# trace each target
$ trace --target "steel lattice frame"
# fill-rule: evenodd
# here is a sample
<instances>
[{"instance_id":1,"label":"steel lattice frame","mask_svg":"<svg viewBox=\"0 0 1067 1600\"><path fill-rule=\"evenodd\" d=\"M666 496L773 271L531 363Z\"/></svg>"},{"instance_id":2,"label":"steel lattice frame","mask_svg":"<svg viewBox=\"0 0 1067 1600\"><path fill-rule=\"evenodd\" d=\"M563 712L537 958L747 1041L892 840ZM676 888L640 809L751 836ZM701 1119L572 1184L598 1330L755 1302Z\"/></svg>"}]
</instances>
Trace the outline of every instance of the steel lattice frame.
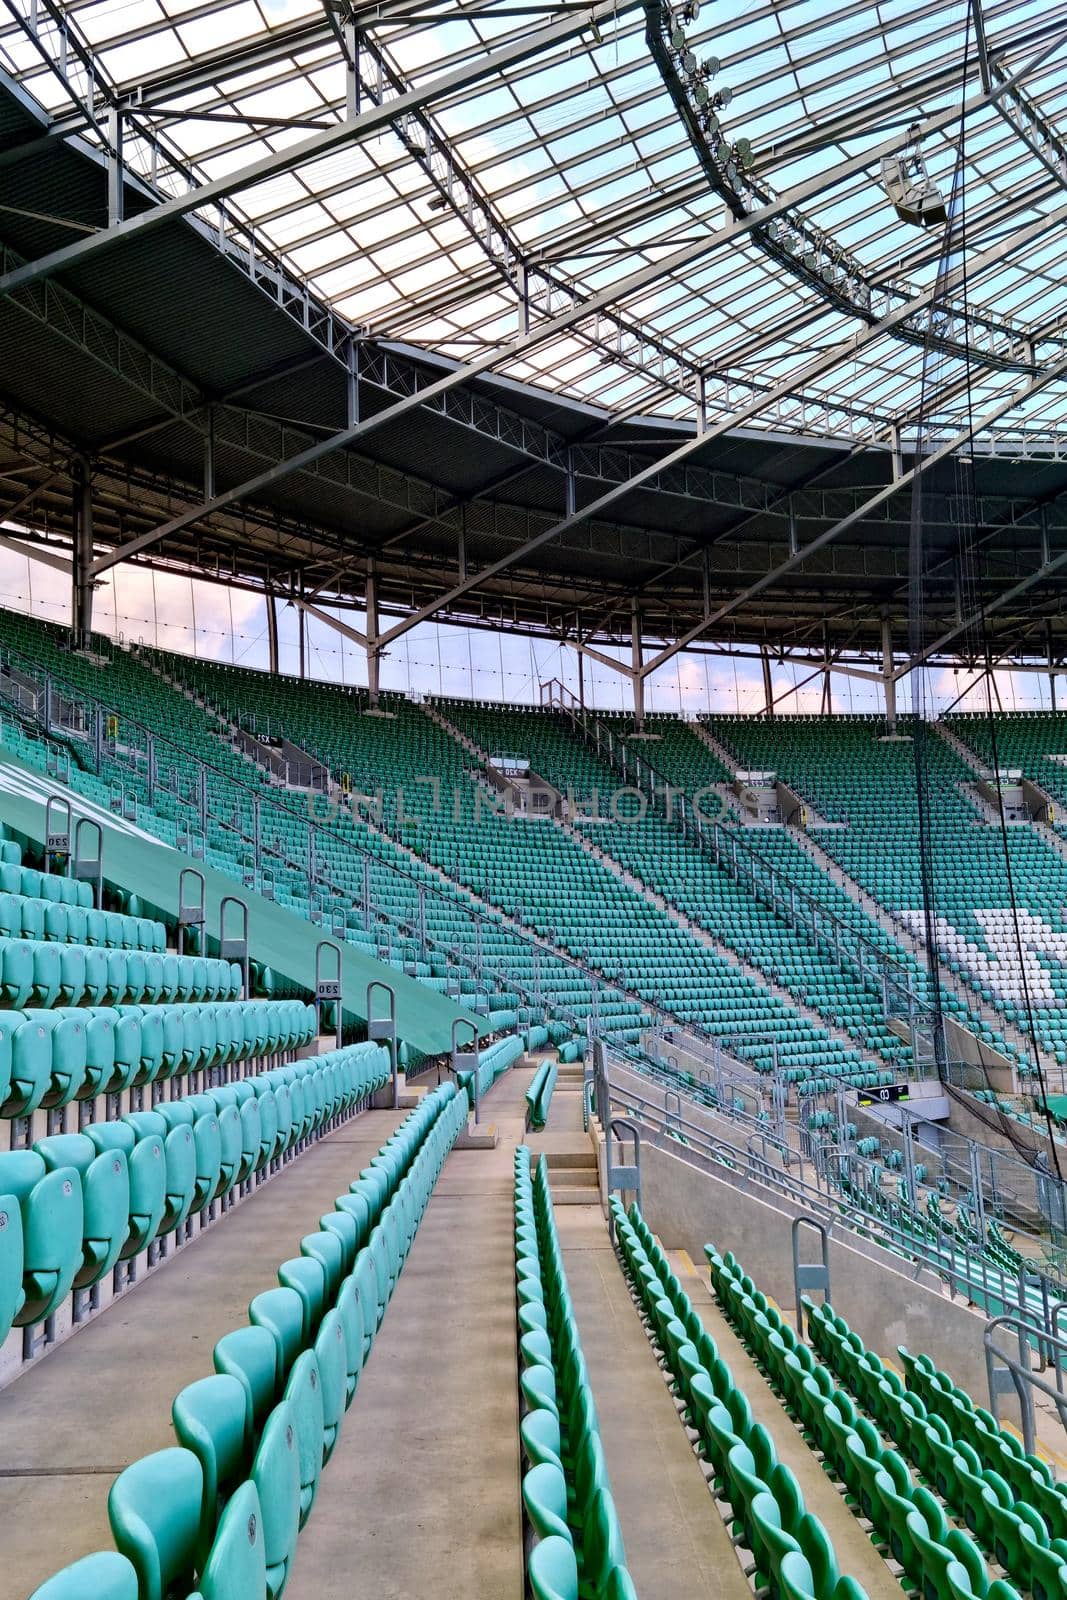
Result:
<instances>
[{"instance_id":1,"label":"steel lattice frame","mask_svg":"<svg viewBox=\"0 0 1067 1600\"><path fill-rule=\"evenodd\" d=\"M806 569L815 588L830 551L856 524L879 519L916 473L959 451L1059 460L1066 442L1067 312L1060 287L1067 253L1067 158L1056 131L1067 99L1067 6L1000 0L966 14L930 0L889 8L855 0L816 10L799 0L768 0L739 15L711 4L686 29L686 48L715 54L733 95L722 122L755 149L745 204L717 184L685 114L685 87L668 50L650 50L658 5L389 0L344 8L314 0L216 0L170 13L167 0L143 0L134 14L114 0L2 0L0 72L49 115L37 135L0 153L0 171L65 140L105 161L110 175L107 221L40 259L0 261L0 295L123 367L171 418L264 464L240 483L162 486L124 457L121 437L98 452L95 576L127 557L194 562L202 551L233 554L232 572L291 589L299 565L314 596L365 600L365 566L396 620L368 622L372 654L427 616L507 617L509 588L538 583L537 551L570 541L642 537L630 510L635 492L737 506L733 535L758 513L783 525L759 572L737 540L671 539L646 529L650 558L636 597L642 631L663 646L635 669L641 678L709 630L729 639L734 615L766 594L766 615L738 633L775 643L775 585ZM129 339L71 296L64 274L182 217L303 327L330 361L388 396L385 408L321 439L197 389ZM507 484L470 502L361 454L375 432L424 407L497 439L559 475L559 516L508 503ZM468 516L492 517L505 553L471 571L457 546L454 583L432 584L433 556L335 541L328 528L290 527L269 496L279 482L323 473L346 494L374 496L459 541ZM738 427L849 440L892 464L882 488L803 511L806 535L798 541L797 496L699 466L700 449ZM931 175L949 190L966 128L967 262L937 284L941 239L899 220L875 181L880 157L920 148ZM532 383L594 408L603 422L658 416L679 430L655 461L591 438L575 444L471 387L490 374ZM1002 611L1060 573L1058 499L1051 506L989 507L984 527L1033 531L996 572ZM594 646L631 628L635 585L577 583L553 605L552 582L541 581L544 627ZM797 220L848 263L863 300L832 292L775 247L780 224ZM32 526L61 528L58 483L75 440L34 465L39 482L0 497ZM907 461L921 397L923 344L941 346L935 392L923 394L924 435L933 457ZM937 649L948 653L967 622L947 610ZM662 584L689 569L695 594L688 606ZM432 351L451 365L426 365L388 341ZM817 626L816 594L797 627Z\"/></svg>"}]
</instances>

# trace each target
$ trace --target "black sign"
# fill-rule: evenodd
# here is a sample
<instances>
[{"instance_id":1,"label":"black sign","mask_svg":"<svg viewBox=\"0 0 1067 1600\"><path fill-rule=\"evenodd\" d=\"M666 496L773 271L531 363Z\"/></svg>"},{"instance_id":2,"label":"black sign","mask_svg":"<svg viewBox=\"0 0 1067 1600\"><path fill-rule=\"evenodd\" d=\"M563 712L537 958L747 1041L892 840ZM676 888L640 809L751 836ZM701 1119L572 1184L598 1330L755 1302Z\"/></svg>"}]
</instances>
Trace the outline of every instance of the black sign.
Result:
<instances>
[{"instance_id":1,"label":"black sign","mask_svg":"<svg viewBox=\"0 0 1067 1600\"><path fill-rule=\"evenodd\" d=\"M898 1102L910 1098L910 1091L907 1083L882 1086L868 1090L858 1090L857 1102L861 1106L866 1106L878 1103L885 1104Z\"/></svg>"}]
</instances>

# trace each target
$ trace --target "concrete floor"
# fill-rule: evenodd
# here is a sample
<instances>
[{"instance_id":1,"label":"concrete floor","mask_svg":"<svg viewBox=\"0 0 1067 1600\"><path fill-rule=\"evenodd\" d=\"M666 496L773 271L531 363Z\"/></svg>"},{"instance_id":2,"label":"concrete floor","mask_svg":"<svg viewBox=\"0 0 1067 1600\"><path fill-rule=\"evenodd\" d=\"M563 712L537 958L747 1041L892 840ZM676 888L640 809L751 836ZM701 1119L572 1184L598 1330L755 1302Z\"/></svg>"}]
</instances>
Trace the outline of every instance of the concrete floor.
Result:
<instances>
[{"instance_id":1,"label":"concrete floor","mask_svg":"<svg viewBox=\"0 0 1067 1600\"><path fill-rule=\"evenodd\" d=\"M751 1594L629 1294L599 1207L568 1205L555 1208L566 1270L600 1422L601 1435L631 1572L638 1594L650 1600L751 1600Z\"/></svg>"},{"instance_id":2,"label":"concrete floor","mask_svg":"<svg viewBox=\"0 0 1067 1600\"><path fill-rule=\"evenodd\" d=\"M773 1439L779 1460L795 1474L808 1509L822 1522L836 1553L840 1571L857 1579L871 1600L901 1600L900 1585L797 1428L720 1311L706 1277L698 1272L685 1252L669 1252L672 1267L740 1387L749 1399L754 1420L766 1427Z\"/></svg>"},{"instance_id":3,"label":"concrete floor","mask_svg":"<svg viewBox=\"0 0 1067 1600\"><path fill-rule=\"evenodd\" d=\"M513 1156L523 1137L524 1096L533 1071L513 1068L482 1102L482 1126L495 1125L500 1141L494 1150L453 1150L434 1191L343 1430L339 1446L324 1475L310 1521L301 1535L286 1600L421 1600L522 1600L523 1586L514 1264Z\"/></svg>"},{"instance_id":4,"label":"concrete floor","mask_svg":"<svg viewBox=\"0 0 1067 1600\"><path fill-rule=\"evenodd\" d=\"M372 1111L315 1145L283 1172L94 1321L0 1393L0 1600L22 1600L51 1573L92 1550L112 1547L105 1506L113 1477L135 1458L175 1443L170 1421L171 1400L185 1384L212 1372L212 1348L220 1336L247 1321L247 1305L256 1293L275 1285L278 1264L298 1252L300 1244L406 1113Z\"/></svg>"}]
</instances>

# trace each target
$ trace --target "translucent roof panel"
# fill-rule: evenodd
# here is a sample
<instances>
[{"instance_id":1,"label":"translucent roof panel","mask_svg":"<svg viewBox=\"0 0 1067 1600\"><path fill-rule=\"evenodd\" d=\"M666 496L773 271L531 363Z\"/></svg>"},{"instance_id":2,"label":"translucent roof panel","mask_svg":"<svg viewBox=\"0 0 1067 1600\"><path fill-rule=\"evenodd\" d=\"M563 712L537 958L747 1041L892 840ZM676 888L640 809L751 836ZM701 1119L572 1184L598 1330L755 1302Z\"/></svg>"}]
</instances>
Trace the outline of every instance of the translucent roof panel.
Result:
<instances>
[{"instance_id":1,"label":"translucent roof panel","mask_svg":"<svg viewBox=\"0 0 1067 1600\"><path fill-rule=\"evenodd\" d=\"M987 0L981 12L961 0L760 0L580 7L571 0L384 0L347 11L308 0L11 0L0 28L0 64L72 134L107 142L106 98L128 108L124 156L133 172L164 195L232 171L365 107L471 69L474 82L434 94L372 135L237 193L226 216L354 327L465 361L499 351L495 371L621 414L770 427L867 439L914 433L922 417L932 437L949 437L978 417L981 433L1059 451L1067 398L1056 374L1067 353L1062 287L1067 253L1067 70L1067 2ZM901 215L880 160L887 152L909 183L940 197L949 217L926 227ZM521 352L507 349L519 329L557 316L566 324Z\"/></svg>"}]
</instances>

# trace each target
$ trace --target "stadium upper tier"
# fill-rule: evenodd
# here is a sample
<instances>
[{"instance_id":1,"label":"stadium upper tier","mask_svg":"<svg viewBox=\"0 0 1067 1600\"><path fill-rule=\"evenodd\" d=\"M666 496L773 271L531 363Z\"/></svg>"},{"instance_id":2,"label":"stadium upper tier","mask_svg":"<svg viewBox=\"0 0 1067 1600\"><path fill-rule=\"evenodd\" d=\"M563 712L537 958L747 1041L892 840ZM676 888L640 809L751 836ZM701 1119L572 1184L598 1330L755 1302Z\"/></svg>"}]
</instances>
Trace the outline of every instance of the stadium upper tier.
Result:
<instances>
[{"instance_id":1,"label":"stadium upper tier","mask_svg":"<svg viewBox=\"0 0 1067 1600\"><path fill-rule=\"evenodd\" d=\"M652 719L653 738L623 744L699 805L710 825L702 837L621 790L620 773L563 713L449 700L426 706L388 695L375 715L361 692L149 652L103 651L104 666L67 651L58 630L4 613L8 694L28 694L44 668L53 674L53 709L83 698L67 718L74 784L106 805L128 809L166 841L204 849L209 861L438 987L477 997L497 1023L548 1004L558 1025L579 1033L594 1009L602 1026L634 1041L652 1009L713 1036L739 1059L814 1085L912 1072L911 1037L901 1023L901 989L921 1013L933 999L922 946L924 856L914 784L915 746L906 731L889 740L877 718L710 719L710 740L675 718ZM1061 1065L1067 1060L1067 868L1048 829L1037 823L996 828L977 788L980 763L932 729L923 742L929 821L926 854L942 973L940 1005L959 1025L1028 1071L1028 997L1040 1049ZM733 785L737 770L775 772L813 812L810 826L744 827ZM509 815L502 798L509 772L526 768L564 798L553 817ZM264 768L287 740L321 789L295 793ZM94 706L104 721L104 739L82 738ZM10 723L5 736L26 747L26 725ZM739 872L730 839L756 867ZM1020 919L1023 967L1014 939ZM625 718L607 721L625 735Z\"/></svg>"}]
</instances>

